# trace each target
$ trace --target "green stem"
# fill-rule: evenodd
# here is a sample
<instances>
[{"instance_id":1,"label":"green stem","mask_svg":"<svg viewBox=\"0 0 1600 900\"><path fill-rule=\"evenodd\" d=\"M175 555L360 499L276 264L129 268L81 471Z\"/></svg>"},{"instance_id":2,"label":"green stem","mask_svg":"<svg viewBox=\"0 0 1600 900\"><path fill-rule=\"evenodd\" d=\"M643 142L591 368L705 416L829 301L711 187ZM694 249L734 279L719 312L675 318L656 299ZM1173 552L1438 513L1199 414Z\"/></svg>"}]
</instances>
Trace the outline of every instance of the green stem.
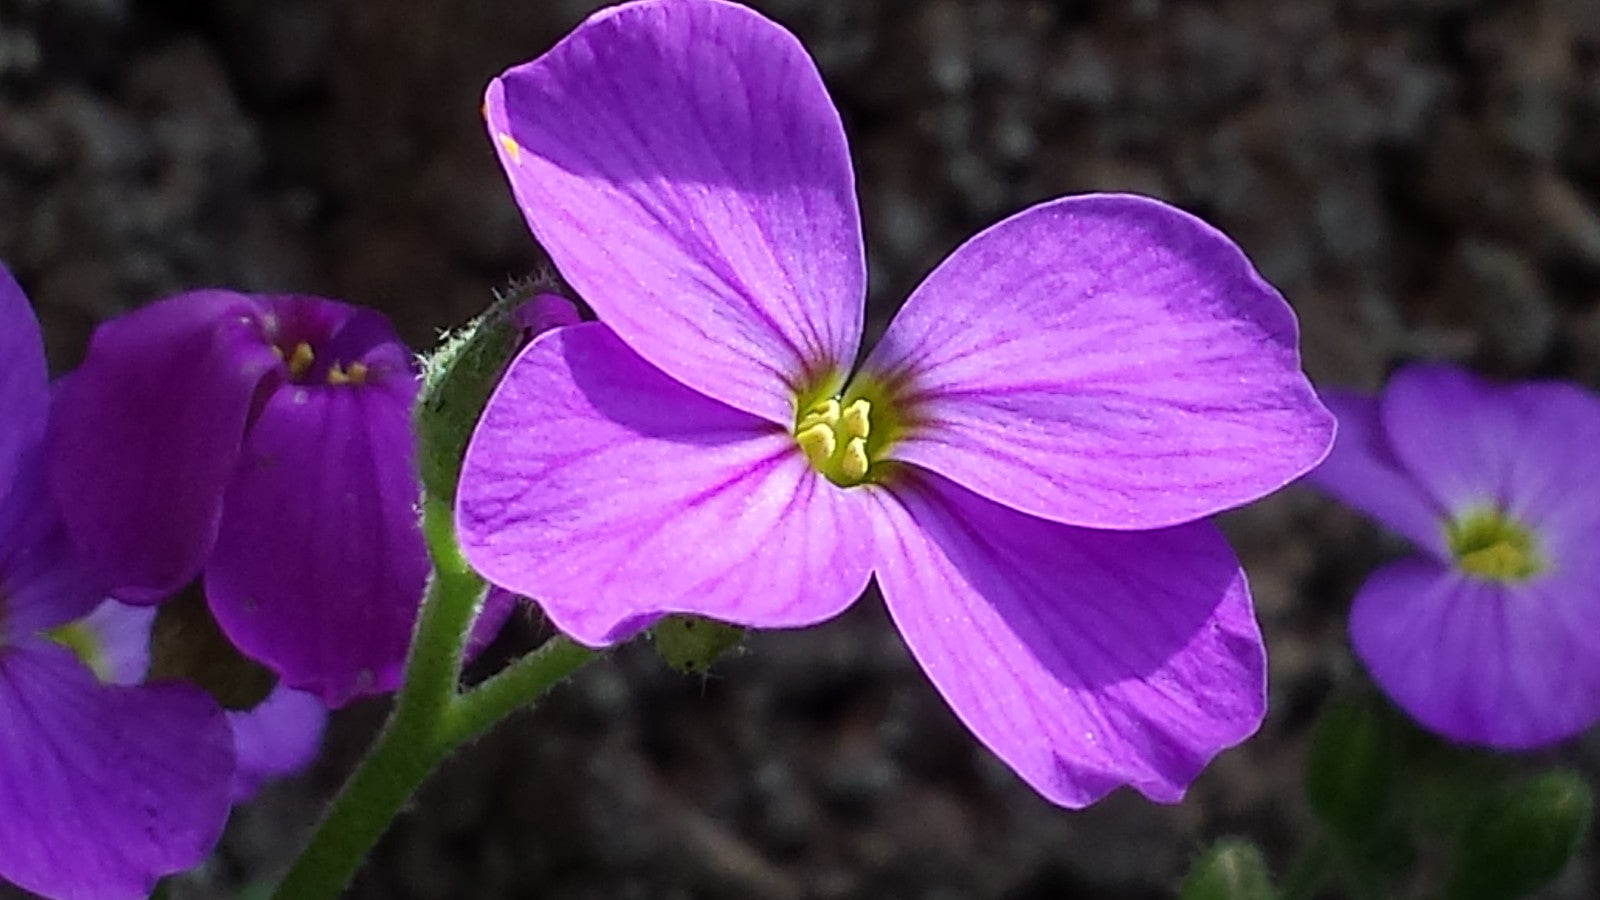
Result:
<instances>
[{"instance_id":1,"label":"green stem","mask_svg":"<svg viewBox=\"0 0 1600 900\"><path fill-rule=\"evenodd\" d=\"M530 653L519 658L498 673L458 697L448 710L441 724L440 737L451 746L458 746L474 739L512 712L528 705L531 699L540 696L587 663L598 658L598 654L558 634Z\"/></svg>"},{"instance_id":2,"label":"green stem","mask_svg":"<svg viewBox=\"0 0 1600 900\"><path fill-rule=\"evenodd\" d=\"M437 739L437 727L451 703L459 670L460 649L480 590L473 582L440 572L430 581L419 616L403 681L390 718L371 749L335 797L307 845L274 893L274 900L332 900L339 895L388 826L427 775L443 760L450 747Z\"/></svg>"},{"instance_id":3,"label":"green stem","mask_svg":"<svg viewBox=\"0 0 1600 900\"><path fill-rule=\"evenodd\" d=\"M448 506L435 500L424 504L423 527L434 563L434 573L427 586L393 712L371 749L333 800L306 847L273 894L274 900L335 900L392 821L425 778L464 740L461 729L446 726L463 717L455 713L463 647L483 595L483 583L461 557L453 539ZM500 716L531 700L561 677L537 661L524 666L521 660L506 671L528 669L541 676L503 680L509 687L496 689L483 711L501 710ZM540 649L527 659L564 661L565 655ZM493 722L481 714L471 719L472 734L480 733ZM515 687L529 693L513 695Z\"/></svg>"}]
</instances>

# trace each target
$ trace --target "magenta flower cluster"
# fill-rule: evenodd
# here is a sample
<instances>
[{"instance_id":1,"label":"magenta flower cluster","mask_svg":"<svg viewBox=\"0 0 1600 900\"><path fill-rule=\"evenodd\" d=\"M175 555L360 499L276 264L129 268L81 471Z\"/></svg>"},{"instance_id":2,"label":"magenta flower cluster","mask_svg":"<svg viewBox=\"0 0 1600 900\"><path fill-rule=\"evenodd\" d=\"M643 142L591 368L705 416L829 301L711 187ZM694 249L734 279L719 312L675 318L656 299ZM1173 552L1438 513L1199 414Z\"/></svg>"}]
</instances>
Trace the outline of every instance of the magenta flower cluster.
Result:
<instances>
[{"instance_id":1,"label":"magenta flower cluster","mask_svg":"<svg viewBox=\"0 0 1600 900\"><path fill-rule=\"evenodd\" d=\"M539 59L508 71L489 87L486 109L492 140L533 233L600 320L547 331L516 359L487 408L468 451L459 490L458 530L466 558L492 582L536 599L559 629L594 647L622 641L666 613L691 613L761 629L810 625L838 615L875 579L907 646L959 717L1025 780L1056 803L1082 807L1121 785L1173 802L1212 756L1255 731L1265 708L1264 654L1242 569L1206 516L1258 498L1306 472L1327 453L1334 425L1299 369L1293 314L1229 240L1197 219L1150 199L1105 194L1050 201L1008 218L959 247L920 285L859 367L866 265L849 151L839 117L810 58L792 35L748 8L712 0L646 0L599 12Z\"/></svg>"}]
</instances>

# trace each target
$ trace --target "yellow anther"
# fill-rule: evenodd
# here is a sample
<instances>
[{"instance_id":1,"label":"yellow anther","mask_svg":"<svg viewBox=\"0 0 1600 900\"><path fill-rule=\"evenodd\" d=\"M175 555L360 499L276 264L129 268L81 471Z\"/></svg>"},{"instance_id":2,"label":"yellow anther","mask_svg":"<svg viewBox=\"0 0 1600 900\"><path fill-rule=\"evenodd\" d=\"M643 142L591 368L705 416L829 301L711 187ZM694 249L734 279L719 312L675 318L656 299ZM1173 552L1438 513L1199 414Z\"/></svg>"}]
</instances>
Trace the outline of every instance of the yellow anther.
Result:
<instances>
[{"instance_id":1,"label":"yellow anther","mask_svg":"<svg viewBox=\"0 0 1600 900\"><path fill-rule=\"evenodd\" d=\"M496 136L510 158L513 164L520 165L521 161L521 147L509 133L501 132Z\"/></svg>"},{"instance_id":2,"label":"yellow anther","mask_svg":"<svg viewBox=\"0 0 1600 900\"><path fill-rule=\"evenodd\" d=\"M1494 580L1511 580L1526 576L1532 568L1526 552L1506 542L1499 543L1463 554L1459 558L1459 563L1466 571Z\"/></svg>"},{"instance_id":3,"label":"yellow anther","mask_svg":"<svg viewBox=\"0 0 1600 900\"><path fill-rule=\"evenodd\" d=\"M865 439L870 435L870 405L866 399L857 399L842 411L839 429L846 438Z\"/></svg>"},{"instance_id":4,"label":"yellow anther","mask_svg":"<svg viewBox=\"0 0 1600 900\"><path fill-rule=\"evenodd\" d=\"M329 385L364 384L368 373L368 368L360 362L352 362L348 368L343 368L337 363L330 367L327 374L327 381Z\"/></svg>"},{"instance_id":5,"label":"yellow anther","mask_svg":"<svg viewBox=\"0 0 1600 900\"><path fill-rule=\"evenodd\" d=\"M1512 582L1528 579L1545 569L1533 533L1500 511L1493 509L1476 509L1447 524L1446 539L1457 564L1462 571L1491 581Z\"/></svg>"},{"instance_id":6,"label":"yellow anther","mask_svg":"<svg viewBox=\"0 0 1600 900\"><path fill-rule=\"evenodd\" d=\"M837 399L831 398L813 406L801 420L797 427L797 431L802 431L819 424L823 424L831 429L838 424L841 416L840 404Z\"/></svg>"},{"instance_id":7,"label":"yellow anther","mask_svg":"<svg viewBox=\"0 0 1600 900\"><path fill-rule=\"evenodd\" d=\"M314 361L314 354L309 344L305 342L299 342L289 354L286 361L288 366L290 376L297 379L306 372Z\"/></svg>"},{"instance_id":8,"label":"yellow anther","mask_svg":"<svg viewBox=\"0 0 1600 900\"><path fill-rule=\"evenodd\" d=\"M826 423L818 422L799 431L796 435L796 440L809 460L816 466L822 466L832 458L837 448L837 437L832 427Z\"/></svg>"},{"instance_id":9,"label":"yellow anther","mask_svg":"<svg viewBox=\"0 0 1600 900\"><path fill-rule=\"evenodd\" d=\"M869 440L882 440L872 437L873 402L859 395L845 404L837 397L820 400L804 408L795 426L795 439L809 462L816 471L840 487L850 487L864 482L873 467L873 454L882 449L875 444L869 445Z\"/></svg>"},{"instance_id":10,"label":"yellow anther","mask_svg":"<svg viewBox=\"0 0 1600 900\"><path fill-rule=\"evenodd\" d=\"M865 437L854 437L846 442L839 464L840 471L849 481L857 482L864 478L869 468L869 462Z\"/></svg>"}]
</instances>

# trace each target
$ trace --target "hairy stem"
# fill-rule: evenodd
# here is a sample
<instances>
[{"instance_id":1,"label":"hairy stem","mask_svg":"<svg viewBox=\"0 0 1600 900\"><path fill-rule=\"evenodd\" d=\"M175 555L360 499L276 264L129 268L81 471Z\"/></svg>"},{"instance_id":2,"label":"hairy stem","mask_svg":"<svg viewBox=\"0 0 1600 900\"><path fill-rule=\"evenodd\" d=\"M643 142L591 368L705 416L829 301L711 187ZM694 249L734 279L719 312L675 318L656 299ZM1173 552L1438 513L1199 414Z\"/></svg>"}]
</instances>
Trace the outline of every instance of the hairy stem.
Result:
<instances>
[{"instance_id":1,"label":"hairy stem","mask_svg":"<svg viewBox=\"0 0 1600 900\"><path fill-rule=\"evenodd\" d=\"M458 746L478 735L512 711L531 702L595 655L563 638L554 639L463 696L458 692L463 650L473 619L481 606L485 586L461 556L454 542L448 505L430 500L424 505L423 524L435 568L424 596L401 684L390 719L367 754L333 800L305 848L273 894L274 900L335 900L388 827L427 776Z\"/></svg>"}]
</instances>

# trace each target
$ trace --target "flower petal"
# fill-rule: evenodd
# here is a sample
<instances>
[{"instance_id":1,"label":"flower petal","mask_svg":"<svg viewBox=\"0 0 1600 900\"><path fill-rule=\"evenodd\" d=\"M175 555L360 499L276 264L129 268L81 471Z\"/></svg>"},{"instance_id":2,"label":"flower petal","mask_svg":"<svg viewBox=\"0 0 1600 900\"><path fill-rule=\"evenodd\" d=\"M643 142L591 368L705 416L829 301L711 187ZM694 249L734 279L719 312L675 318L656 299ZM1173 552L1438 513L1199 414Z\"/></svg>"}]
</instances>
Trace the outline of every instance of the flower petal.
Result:
<instances>
[{"instance_id":1,"label":"flower petal","mask_svg":"<svg viewBox=\"0 0 1600 900\"><path fill-rule=\"evenodd\" d=\"M85 564L69 540L49 494L41 448L37 442L20 460L17 478L6 495L0 485L0 646L76 619L90 612L105 596L105 586Z\"/></svg>"},{"instance_id":2,"label":"flower petal","mask_svg":"<svg viewBox=\"0 0 1600 900\"><path fill-rule=\"evenodd\" d=\"M506 71L487 91L486 114L497 151L531 230L581 297L639 354L673 378L736 408L787 426L794 418L792 395L822 379L842 377L854 360L862 327L865 263L854 179L842 125L812 61L794 36L753 10L731 3L640 2L613 7L592 16L541 58Z\"/></svg>"},{"instance_id":3,"label":"flower petal","mask_svg":"<svg viewBox=\"0 0 1600 900\"><path fill-rule=\"evenodd\" d=\"M275 671L287 686L315 693L334 708L359 694L388 691L396 686L429 566L415 511L419 490L413 466L414 450L409 411L416 384L408 377L361 385L286 386L268 399L252 431L227 494L226 509L214 552L204 572L206 597L219 626L242 651Z\"/></svg>"},{"instance_id":4,"label":"flower petal","mask_svg":"<svg viewBox=\"0 0 1600 900\"><path fill-rule=\"evenodd\" d=\"M314 695L280 686L253 709L225 713L233 734L237 763L230 790L230 801L240 803L252 798L267 781L295 774L309 766L317 758L328 710Z\"/></svg>"},{"instance_id":5,"label":"flower petal","mask_svg":"<svg viewBox=\"0 0 1600 900\"><path fill-rule=\"evenodd\" d=\"M143 681L149 669L151 632L157 613L157 607L128 605L115 600L105 600L84 617L64 626L72 633L69 645L103 684L132 685Z\"/></svg>"},{"instance_id":6,"label":"flower petal","mask_svg":"<svg viewBox=\"0 0 1600 900\"><path fill-rule=\"evenodd\" d=\"M1307 481L1348 505L1367 514L1441 560L1450 558L1443 528L1449 516L1419 484L1409 469L1402 465L1391 450L1379 416L1378 398L1337 390L1323 390L1321 399L1338 419L1338 433L1331 454L1307 476Z\"/></svg>"},{"instance_id":7,"label":"flower petal","mask_svg":"<svg viewBox=\"0 0 1600 900\"><path fill-rule=\"evenodd\" d=\"M905 481L878 495L898 539L885 539L877 574L888 608L911 651L950 706L976 736L1046 798L1064 806L1083 807L1124 784L1159 802L1176 802L1210 758L1254 733L1265 711L1265 657L1243 572L1220 534L1208 522L1134 533L1080 529L1028 516L990 502L935 474L908 472Z\"/></svg>"},{"instance_id":8,"label":"flower petal","mask_svg":"<svg viewBox=\"0 0 1600 900\"><path fill-rule=\"evenodd\" d=\"M4 495L17 476L17 468L24 453L36 444L44 431L49 400L46 365L38 323L21 288L4 265L0 263L0 408L5 410L5 420L0 430L0 498Z\"/></svg>"},{"instance_id":9,"label":"flower petal","mask_svg":"<svg viewBox=\"0 0 1600 900\"><path fill-rule=\"evenodd\" d=\"M458 535L467 560L491 582L537 600L556 626L584 645L604 646L627 636L657 614L681 611L757 628L801 626L825 620L846 608L867 586L872 559L871 509L811 471L787 431L699 394L646 363L602 323L557 328L535 340L511 365L480 421L466 455L457 508Z\"/></svg>"},{"instance_id":10,"label":"flower petal","mask_svg":"<svg viewBox=\"0 0 1600 900\"><path fill-rule=\"evenodd\" d=\"M233 768L232 739L221 711L199 689L175 683L130 687L102 686L65 648L33 640L0 648L0 820L11 824L0 830L0 877L38 893L67 900L112 900L148 896L159 876L192 867L206 855L220 834L228 811L227 787Z\"/></svg>"},{"instance_id":11,"label":"flower petal","mask_svg":"<svg viewBox=\"0 0 1600 900\"><path fill-rule=\"evenodd\" d=\"M131 602L155 602L195 578L215 539L225 486L237 459L253 399L265 376L281 365L262 334L259 303L243 295L208 290L177 296L104 323L95 331L84 364L59 382L49 428L51 482L74 540L111 580L114 595Z\"/></svg>"},{"instance_id":12,"label":"flower petal","mask_svg":"<svg viewBox=\"0 0 1600 900\"><path fill-rule=\"evenodd\" d=\"M576 306L563 296L547 292L537 294L515 308L511 314L512 321L519 325L529 339L555 327L580 323L582 318Z\"/></svg>"},{"instance_id":13,"label":"flower petal","mask_svg":"<svg viewBox=\"0 0 1600 900\"><path fill-rule=\"evenodd\" d=\"M1593 564L1577 578L1543 578L1516 585L1499 584L1463 575L1434 560L1416 558L1399 561L1376 571L1357 594L1350 616L1350 632L1354 649L1374 678L1399 706L1427 727L1455 740L1510 749L1525 749L1564 739L1600 721L1600 570Z\"/></svg>"},{"instance_id":14,"label":"flower petal","mask_svg":"<svg viewBox=\"0 0 1600 900\"><path fill-rule=\"evenodd\" d=\"M1441 365L1415 364L1398 370L1391 377L1379 401L1380 418L1394 456L1441 508L1455 514L1472 507L1503 508L1505 487L1521 434L1516 407L1506 401L1505 391L1461 370Z\"/></svg>"},{"instance_id":15,"label":"flower petal","mask_svg":"<svg viewBox=\"0 0 1600 900\"><path fill-rule=\"evenodd\" d=\"M1096 528L1143 529L1181 523L1258 498L1306 472L1327 453L1334 425L1299 369L1294 314L1226 236L1186 213L1147 198L1092 194L1043 203L997 224L956 249L915 291L863 368L887 386L909 428L890 455L932 469L1004 505L1055 521Z\"/></svg>"},{"instance_id":16,"label":"flower petal","mask_svg":"<svg viewBox=\"0 0 1600 900\"><path fill-rule=\"evenodd\" d=\"M470 661L474 659L495 640L520 603L520 598L516 593L491 585L487 590L481 607L471 626L463 652L463 660Z\"/></svg>"}]
</instances>

